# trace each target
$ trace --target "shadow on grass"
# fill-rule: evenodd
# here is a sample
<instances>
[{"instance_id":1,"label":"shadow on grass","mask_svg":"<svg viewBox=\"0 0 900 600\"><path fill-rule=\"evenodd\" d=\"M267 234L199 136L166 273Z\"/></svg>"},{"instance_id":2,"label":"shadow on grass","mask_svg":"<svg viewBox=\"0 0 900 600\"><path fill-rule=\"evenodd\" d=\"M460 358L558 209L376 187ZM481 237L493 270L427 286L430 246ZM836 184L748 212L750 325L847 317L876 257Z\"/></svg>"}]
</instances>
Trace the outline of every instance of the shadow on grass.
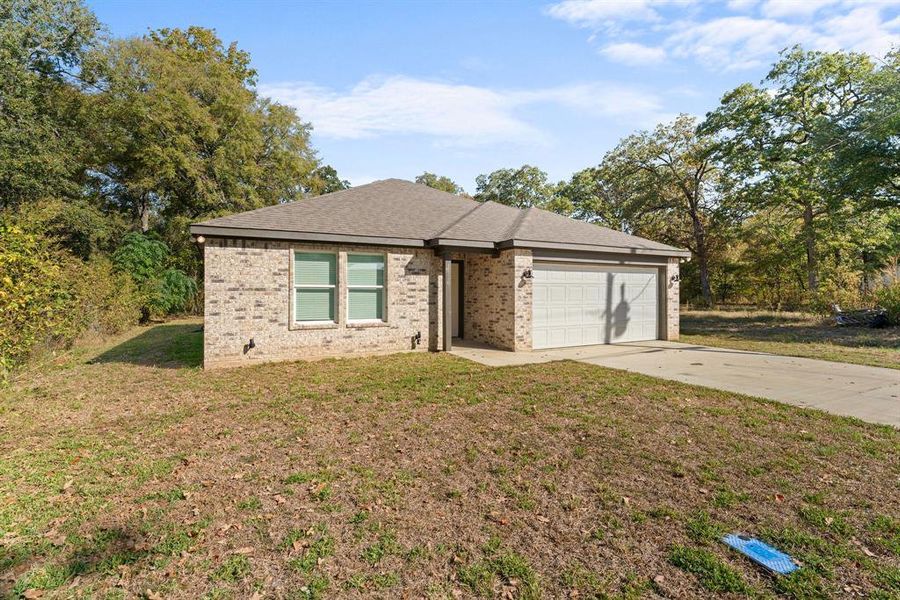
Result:
<instances>
[{"instance_id":1,"label":"shadow on grass","mask_svg":"<svg viewBox=\"0 0 900 600\"><path fill-rule=\"evenodd\" d=\"M71 583L79 577L98 573L107 575L117 572L121 566L136 562L150 555L151 551L140 535L125 528L100 529L88 538L79 538L64 554L46 561L42 553L32 556L20 552L14 563L7 560L9 567L19 567L9 573L16 573L0 584L1 597L20 598L26 590L39 590L46 591L55 590Z\"/></svg>"},{"instance_id":2,"label":"shadow on grass","mask_svg":"<svg viewBox=\"0 0 900 600\"><path fill-rule=\"evenodd\" d=\"M685 313L681 320L681 332L687 335L714 335L739 340L766 342L811 343L827 343L846 347L869 348L900 349L900 328L894 327L875 329L864 327L838 327L824 320L801 316L751 315L732 315L724 313L712 314L695 314Z\"/></svg>"},{"instance_id":3,"label":"shadow on grass","mask_svg":"<svg viewBox=\"0 0 900 600\"><path fill-rule=\"evenodd\" d=\"M91 359L90 363L124 363L165 368L189 368L202 366L203 357L203 333L199 323L188 323L186 324L166 324L151 326L141 333Z\"/></svg>"}]
</instances>

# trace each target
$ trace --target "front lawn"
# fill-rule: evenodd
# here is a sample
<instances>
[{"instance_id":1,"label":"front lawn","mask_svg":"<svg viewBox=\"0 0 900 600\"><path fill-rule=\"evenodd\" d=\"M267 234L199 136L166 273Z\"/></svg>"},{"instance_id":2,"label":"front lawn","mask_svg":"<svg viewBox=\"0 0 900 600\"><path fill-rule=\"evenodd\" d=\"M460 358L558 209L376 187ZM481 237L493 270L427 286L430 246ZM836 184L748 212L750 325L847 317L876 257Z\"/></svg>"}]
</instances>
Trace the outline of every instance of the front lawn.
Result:
<instances>
[{"instance_id":1,"label":"front lawn","mask_svg":"<svg viewBox=\"0 0 900 600\"><path fill-rule=\"evenodd\" d=\"M681 313L681 341L690 343L849 363L900 369L900 327L876 329L864 327L836 327L832 320L801 313L761 311L691 311Z\"/></svg>"},{"instance_id":2,"label":"front lawn","mask_svg":"<svg viewBox=\"0 0 900 600\"><path fill-rule=\"evenodd\" d=\"M267 365L215 372L200 371L197 323L181 322L137 331L104 347L83 349L27 374L0 392L0 596L121 598L510 597L722 597L896 597L900 592L900 433L896 429L574 362L493 369L444 354L404 354L385 357ZM727 530L755 533L796 556L805 566L792 577L773 580L716 541Z\"/></svg>"}]
</instances>

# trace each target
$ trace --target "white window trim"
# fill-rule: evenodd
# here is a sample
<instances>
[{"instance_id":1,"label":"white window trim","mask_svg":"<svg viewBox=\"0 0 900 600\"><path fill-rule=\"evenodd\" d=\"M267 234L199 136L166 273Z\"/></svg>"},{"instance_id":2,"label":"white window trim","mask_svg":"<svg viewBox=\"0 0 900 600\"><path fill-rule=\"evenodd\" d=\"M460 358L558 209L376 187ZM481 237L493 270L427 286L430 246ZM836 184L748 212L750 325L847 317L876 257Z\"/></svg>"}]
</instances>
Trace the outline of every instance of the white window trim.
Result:
<instances>
[{"instance_id":1,"label":"white window trim","mask_svg":"<svg viewBox=\"0 0 900 600\"><path fill-rule=\"evenodd\" d=\"M291 257L291 265L290 274L292 287L291 288L291 320L294 325L301 326L337 325L339 317L339 263L339 257L337 252L322 250L307 250L293 249ZM335 263L335 283L332 285L319 285L297 284L295 271L296 267L296 254L325 254L334 256ZM333 310L334 318L331 320L316 320L305 321L297 319L296 310L296 293L298 289L334 289Z\"/></svg>"},{"instance_id":2,"label":"white window trim","mask_svg":"<svg viewBox=\"0 0 900 600\"><path fill-rule=\"evenodd\" d=\"M347 324L379 324L387 322L387 284L388 280L387 265L387 254L375 252L358 252L348 251L345 263L345 267L348 271L346 279L347 283L346 290ZM354 255L361 256L378 256L382 257L383 267L383 284L380 286L374 285L355 285L351 286L349 282L349 272L350 256ZM382 303L382 318L378 319L350 319L350 292L357 289L361 290L370 289L381 289Z\"/></svg>"}]
</instances>

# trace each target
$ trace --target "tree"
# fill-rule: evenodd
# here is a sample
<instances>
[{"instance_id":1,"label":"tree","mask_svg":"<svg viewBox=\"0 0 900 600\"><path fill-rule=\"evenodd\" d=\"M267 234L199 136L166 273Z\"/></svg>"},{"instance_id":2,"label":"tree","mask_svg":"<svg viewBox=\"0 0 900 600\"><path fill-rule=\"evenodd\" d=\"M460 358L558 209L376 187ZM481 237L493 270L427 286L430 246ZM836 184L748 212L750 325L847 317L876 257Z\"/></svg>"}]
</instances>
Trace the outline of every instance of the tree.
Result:
<instances>
[{"instance_id":1,"label":"tree","mask_svg":"<svg viewBox=\"0 0 900 600\"><path fill-rule=\"evenodd\" d=\"M710 279L710 256L708 229L719 206L719 196L717 192L719 171L711 158L712 142L710 138L698 135L696 119L682 114L673 122L659 126L652 132L641 132L627 137L605 156L597 173L603 176L601 188L607 190L617 205L622 219L626 215L631 216L633 233L641 234L634 225L639 219L644 229L651 228L664 239L689 248L697 258L700 291L703 301L710 305L713 301Z\"/></svg>"},{"instance_id":2,"label":"tree","mask_svg":"<svg viewBox=\"0 0 900 600\"><path fill-rule=\"evenodd\" d=\"M725 95L718 109L708 115L702 130L721 137L717 155L732 175L738 192L750 208L757 211L779 206L789 206L800 223L806 262L806 288L813 293L818 289L820 279L821 231L828 227L827 221L843 213L848 205L854 210L863 206L864 201L846 194L846 189L834 176L836 152L846 134L871 99L866 86L875 71L871 58L861 54L836 52L806 52L797 46L783 53L766 78L762 88L746 84Z\"/></svg>"},{"instance_id":3,"label":"tree","mask_svg":"<svg viewBox=\"0 0 900 600\"><path fill-rule=\"evenodd\" d=\"M608 166L601 165L584 169L573 174L569 181L560 183L558 195L567 199L571 206L571 216L580 220L627 232L633 232L635 213L635 200L632 187L610 170Z\"/></svg>"},{"instance_id":4,"label":"tree","mask_svg":"<svg viewBox=\"0 0 900 600\"><path fill-rule=\"evenodd\" d=\"M451 179L445 176L440 176L426 171L414 179L416 183L425 185L429 187L457 195L461 195L465 194L465 190Z\"/></svg>"},{"instance_id":5,"label":"tree","mask_svg":"<svg viewBox=\"0 0 900 600\"><path fill-rule=\"evenodd\" d=\"M310 196L315 196L334 192L350 188L350 181L340 179L335 168L329 165L322 165L314 170L309 177L309 184L307 192Z\"/></svg>"},{"instance_id":6,"label":"tree","mask_svg":"<svg viewBox=\"0 0 900 600\"><path fill-rule=\"evenodd\" d=\"M232 44L226 48L211 30L191 26L188 30L164 29L140 38L114 41L102 50L91 64L97 85L105 91L93 96L94 107L107 126L97 132L97 147L103 148L93 172L95 188L108 204L132 215L144 232L150 230L152 214L162 218L214 216L301 198L309 185L309 178L319 163L309 141L310 127L289 107L258 98L254 89L256 74L249 64L249 56Z\"/></svg>"},{"instance_id":7,"label":"tree","mask_svg":"<svg viewBox=\"0 0 900 600\"><path fill-rule=\"evenodd\" d=\"M479 175L476 179L476 189L475 200L482 202L490 200L499 203L521 208L537 207L544 208L551 206L556 198L556 186L549 182L547 174L538 168L530 165L524 165L517 169L498 169L487 175Z\"/></svg>"},{"instance_id":8,"label":"tree","mask_svg":"<svg viewBox=\"0 0 900 600\"><path fill-rule=\"evenodd\" d=\"M875 206L888 207L900 206L900 135L900 49L891 52L886 56L882 66L865 79L860 96L869 99L861 105L855 116L848 120L838 135L836 161L831 173L847 194L869 199Z\"/></svg>"},{"instance_id":9,"label":"tree","mask_svg":"<svg viewBox=\"0 0 900 600\"><path fill-rule=\"evenodd\" d=\"M0 207L11 206L49 196L74 196L78 194L83 168L82 156L88 147L81 135L82 97L79 88L81 63L94 43L100 26L92 13L78 0L0 0Z\"/></svg>"}]
</instances>

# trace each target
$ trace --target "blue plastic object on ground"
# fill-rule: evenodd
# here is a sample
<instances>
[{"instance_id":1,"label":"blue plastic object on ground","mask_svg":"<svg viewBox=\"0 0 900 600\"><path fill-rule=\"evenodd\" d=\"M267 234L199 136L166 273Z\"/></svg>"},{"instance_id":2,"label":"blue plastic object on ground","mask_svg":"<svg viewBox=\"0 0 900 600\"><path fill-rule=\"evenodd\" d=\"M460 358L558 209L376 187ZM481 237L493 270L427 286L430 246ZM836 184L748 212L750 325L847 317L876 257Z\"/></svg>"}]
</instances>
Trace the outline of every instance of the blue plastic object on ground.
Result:
<instances>
[{"instance_id":1,"label":"blue plastic object on ground","mask_svg":"<svg viewBox=\"0 0 900 600\"><path fill-rule=\"evenodd\" d=\"M722 537L722 542L746 556L756 563L770 571L782 575L787 575L800 568L790 556L757 539L738 534L729 534Z\"/></svg>"}]
</instances>

